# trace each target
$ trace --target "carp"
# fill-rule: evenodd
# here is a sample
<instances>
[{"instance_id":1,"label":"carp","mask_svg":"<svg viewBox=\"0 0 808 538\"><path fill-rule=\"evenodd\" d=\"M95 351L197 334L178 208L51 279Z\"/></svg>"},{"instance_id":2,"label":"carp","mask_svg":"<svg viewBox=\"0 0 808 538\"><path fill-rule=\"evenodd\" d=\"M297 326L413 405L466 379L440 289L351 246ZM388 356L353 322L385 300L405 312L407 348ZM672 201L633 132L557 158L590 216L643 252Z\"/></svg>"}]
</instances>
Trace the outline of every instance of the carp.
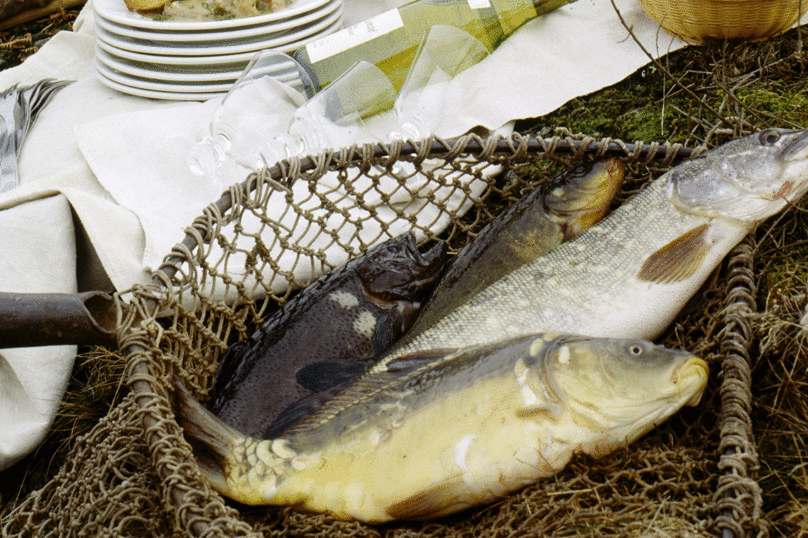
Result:
<instances>
[{"instance_id":1,"label":"carp","mask_svg":"<svg viewBox=\"0 0 808 538\"><path fill-rule=\"evenodd\" d=\"M457 350L435 351L425 361L393 360L385 371L365 376L280 438L263 440L240 434L205 409L175 379L175 409L204 476L218 492L246 504L292 505L306 511L327 513L341 519L378 523L392 520L436 517L495 500L512 491L559 472L578 451L600 457L637 439L681 408L698 403L707 383L708 364L688 352L664 348L642 340L624 340L553 334L537 334Z\"/></svg>"}]
</instances>

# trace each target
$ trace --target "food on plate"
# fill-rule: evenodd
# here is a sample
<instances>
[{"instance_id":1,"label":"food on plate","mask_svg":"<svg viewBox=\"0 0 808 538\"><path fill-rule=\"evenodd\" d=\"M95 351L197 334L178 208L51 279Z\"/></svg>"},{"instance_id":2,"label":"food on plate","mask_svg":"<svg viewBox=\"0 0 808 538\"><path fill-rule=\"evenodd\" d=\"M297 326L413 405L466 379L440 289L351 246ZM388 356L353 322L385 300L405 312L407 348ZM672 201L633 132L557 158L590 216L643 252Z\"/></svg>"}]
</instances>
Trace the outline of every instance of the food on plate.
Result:
<instances>
[{"instance_id":1,"label":"food on plate","mask_svg":"<svg viewBox=\"0 0 808 538\"><path fill-rule=\"evenodd\" d=\"M155 20L178 21L190 21L221 20L248 17L276 12L287 7L292 2L288 0L124 0L128 9L152 16Z\"/></svg>"}]
</instances>

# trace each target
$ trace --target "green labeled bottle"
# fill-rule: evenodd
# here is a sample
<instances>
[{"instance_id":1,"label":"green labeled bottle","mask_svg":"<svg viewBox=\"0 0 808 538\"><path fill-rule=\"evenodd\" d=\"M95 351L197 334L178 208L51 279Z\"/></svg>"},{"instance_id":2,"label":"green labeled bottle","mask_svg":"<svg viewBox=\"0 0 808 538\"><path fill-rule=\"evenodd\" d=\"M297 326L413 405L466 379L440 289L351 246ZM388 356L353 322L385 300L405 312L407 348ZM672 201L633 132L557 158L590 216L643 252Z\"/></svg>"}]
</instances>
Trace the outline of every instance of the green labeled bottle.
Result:
<instances>
[{"instance_id":1,"label":"green labeled bottle","mask_svg":"<svg viewBox=\"0 0 808 538\"><path fill-rule=\"evenodd\" d=\"M418 46L426 32L435 24L450 25L466 31L478 39L491 51L526 22L575 0L416 0L315 41L296 51L292 56L308 71L316 92L337 78L359 60L376 64L390 79L397 91L401 88Z\"/></svg>"}]
</instances>

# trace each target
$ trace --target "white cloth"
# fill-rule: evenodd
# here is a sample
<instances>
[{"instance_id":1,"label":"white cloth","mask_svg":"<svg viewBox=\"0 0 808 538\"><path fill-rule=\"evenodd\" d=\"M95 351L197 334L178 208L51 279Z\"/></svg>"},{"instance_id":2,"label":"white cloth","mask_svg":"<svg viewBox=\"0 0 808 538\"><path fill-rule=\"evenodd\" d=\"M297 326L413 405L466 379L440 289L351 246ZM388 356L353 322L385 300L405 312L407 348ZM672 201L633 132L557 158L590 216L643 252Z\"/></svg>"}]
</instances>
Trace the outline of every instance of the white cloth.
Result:
<instances>
[{"instance_id":1,"label":"white cloth","mask_svg":"<svg viewBox=\"0 0 808 538\"><path fill-rule=\"evenodd\" d=\"M64 196L58 195L34 201L0 212L0 292L43 293L76 293L75 257L76 253L71 209ZM71 345L0 350L0 432L0 470L7 468L36 447L43 439L57 411L72 368L77 346Z\"/></svg>"}]
</instances>

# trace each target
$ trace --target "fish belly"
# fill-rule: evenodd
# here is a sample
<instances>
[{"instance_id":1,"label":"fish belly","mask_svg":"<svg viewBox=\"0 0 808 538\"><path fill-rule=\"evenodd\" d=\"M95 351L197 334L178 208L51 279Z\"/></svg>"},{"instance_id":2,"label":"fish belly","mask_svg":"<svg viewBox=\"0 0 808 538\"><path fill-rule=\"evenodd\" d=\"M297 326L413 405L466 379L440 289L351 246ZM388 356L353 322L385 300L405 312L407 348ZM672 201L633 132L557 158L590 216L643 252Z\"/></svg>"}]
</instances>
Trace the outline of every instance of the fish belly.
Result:
<instances>
[{"instance_id":1,"label":"fish belly","mask_svg":"<svg viewBox=\"0 0 808 538\"><path fill-rule=\"evenodd\" d=\"M475 384L446 398L441 405L432 405L388 423L361 429L361 434L350 436L336 444L306 456L306 467L283 479L273 502L284 504L295 500L302 509L330 513L336 517L378 523L395 519L415 519L440 516L497 499L516 489L558 472L569 461L581 430L570 420L554 415L552 422L542 413L526 417L518 414L525 406L525 400L513 376L498 376L497 379Z\"/></svg>"}]
</instances>

